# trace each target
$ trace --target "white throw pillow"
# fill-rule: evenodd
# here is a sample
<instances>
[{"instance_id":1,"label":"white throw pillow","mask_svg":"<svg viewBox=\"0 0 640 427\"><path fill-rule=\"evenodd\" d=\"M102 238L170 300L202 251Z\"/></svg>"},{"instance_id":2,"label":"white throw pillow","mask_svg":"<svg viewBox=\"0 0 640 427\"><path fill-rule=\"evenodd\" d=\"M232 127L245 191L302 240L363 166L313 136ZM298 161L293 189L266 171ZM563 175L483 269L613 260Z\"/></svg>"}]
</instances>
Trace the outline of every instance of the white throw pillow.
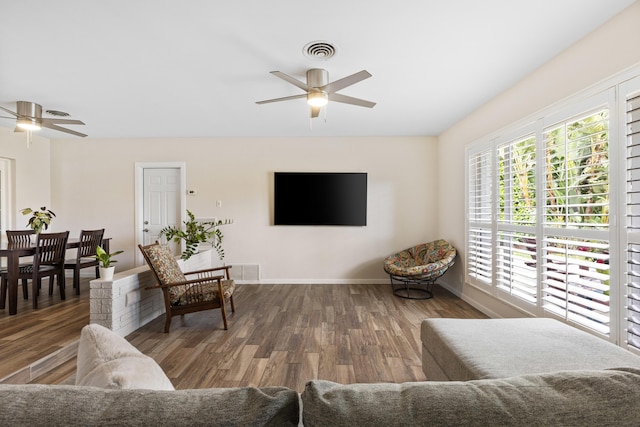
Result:
<instances>
[{"instance_id":1,"label":"white throw pillow","mask_svg":"<svg viewBox=\"0 0 640 427\"><path fill-rule=\"evenodd\" d=\"M91 324L82 328L78 351L76 385L100 387L100 388L133 389L174 390L172 383L157 363L151 358L142 353L127 341L106 328L97 324Z\"/></svg>"}]
</instances>

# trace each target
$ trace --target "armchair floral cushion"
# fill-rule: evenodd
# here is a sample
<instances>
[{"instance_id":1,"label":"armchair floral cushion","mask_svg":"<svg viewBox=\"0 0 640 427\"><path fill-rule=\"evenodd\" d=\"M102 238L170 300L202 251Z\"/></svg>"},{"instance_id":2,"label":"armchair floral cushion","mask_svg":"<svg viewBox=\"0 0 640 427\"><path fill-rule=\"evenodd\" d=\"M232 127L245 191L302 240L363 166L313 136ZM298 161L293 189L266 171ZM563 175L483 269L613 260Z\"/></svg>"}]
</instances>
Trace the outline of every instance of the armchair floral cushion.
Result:
<instances>
[{"instance_id":1,"label":"armchair floral cushion","mask_svg":"<svg viewBox=\"0 0 640 427\"><path fill-rule=\"evenodd\" d=\"M161 285L166 285L174 283L183 282L187 280L180 268L175 257L171 252L167 245L156 244L141 248L146 255L148 260L151 264L156 273ZM181 295L185 292L187 286L177 286L168 288L171 301L175 301L179 299Z\"/></svg>"},{"instance_id":2,"label":"armchair floral cushion","mask_svg":"<svg viewBox=\"0 0 640 427\"><path fill-rule=\"evenodd\" d=\"M183 292L180 292L172 302L172 305L176 306L192 304L205 301L219 300L218 291L218 287L217 280L212 281L190 286L189 289L185 287ZM231 297L235 289L235 282L232 280L222 280L222 286L224 298L227 299Z\"/></svg>"},{"instance_id":3,"label":"armchair floral cushion","mask_svg":"<svg viewBox=\"0 0 640 427\"><path fill-rule=\"evenodd\" d=\"M436 279L445 273L448 268L454 263L457 252L453 246L443 239L440 239L432 242L420 244L404 250L392 255L385 259L384 264L384 270L389 274L393 276L406 277L423 280Z\"/></svg>"}]
</instances>

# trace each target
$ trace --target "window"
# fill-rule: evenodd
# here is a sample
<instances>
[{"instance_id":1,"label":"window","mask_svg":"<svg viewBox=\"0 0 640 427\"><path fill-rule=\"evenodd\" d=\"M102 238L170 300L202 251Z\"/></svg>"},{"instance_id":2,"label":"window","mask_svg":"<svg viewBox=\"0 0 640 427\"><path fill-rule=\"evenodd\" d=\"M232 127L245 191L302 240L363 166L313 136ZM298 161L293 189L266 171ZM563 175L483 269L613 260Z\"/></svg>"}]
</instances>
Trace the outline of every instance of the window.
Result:
<instances>
[{"instance_id":1,"label":"window","mask_svg":"<svg viewBox=\"0 0 640 427\"><path fill-rule=\"evenodd\" d=\"M492 256L492 191L492 154L490 148L470 155L468 176L469 176L468 220L467 271L468 276L478 283L491 284Z\"/></svg>"},{"instance_id":2,"label":"window","mask_svg":"<svg viewBox=\"0 0 640 427\"><path fill-rule=\"evenodd\" d=\"M623 121L626 139L626 225L626 244L627 260L626 295L625 299L626 313L625 323L626 333L625 340L629 347L640 350L640 77L624 85L621 90L621 96L624 101L624 114Z\"/></svg>"},{"instance_id":3,"label":"window","mask_svg":"<svg viewBox=\"0 0 640 427\"><path fill-rule=\"evenodd\" d=\"M609 115L608 108L560 123L544 131L545 154L545 210L542 252L543 271L542 276L542 296L544 309L566 319L588 327L605 335L609 335L609 305L610 299L609 274Z\"/></svg>"},{"instance_id":4,"label":"window","mask_svg":"<svg viewBox=\"0 0 640 427\"><path fill-rule=\"evenodd\" d=\"M498 184L499 188L496 253L496 286L502 291L525 302L535 304L537 299L536 271L537 265L535 225L536 221L536 136L529 136L500 144L497 148L498 164Z\"/></svg>"},{"instance_id":5,"label":"window","mask_svg":"<svg viewBox=\"0 0 640 427\"><path fill-rule=\"evenodd\" d=\"M488 288L497 297L534 315L554 317L609 337L611 327L610 249L612 231L610 225L610 173L609 168L610 106L613 102L612 91L607 91L584 102L510 132L518 137L499 136L486 143L490 147L482 149L471 147L467 153L468 167L467 281ZM640 239L638 249L640 268Z\"/></svg>"}]
</instances>

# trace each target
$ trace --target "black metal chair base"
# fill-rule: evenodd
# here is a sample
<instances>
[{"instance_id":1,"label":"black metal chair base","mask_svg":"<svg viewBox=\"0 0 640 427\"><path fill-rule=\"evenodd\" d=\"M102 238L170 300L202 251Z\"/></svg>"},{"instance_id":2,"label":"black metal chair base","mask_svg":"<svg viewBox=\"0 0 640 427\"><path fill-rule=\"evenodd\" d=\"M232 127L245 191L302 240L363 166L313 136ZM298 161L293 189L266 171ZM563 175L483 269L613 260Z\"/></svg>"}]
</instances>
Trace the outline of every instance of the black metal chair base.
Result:
<instances>
[{"instance_id":1,"label":"black metal chair base","mask_svg":"<svg viewBox=\"0 0 640 427\"><path fill-rule=\"evenodd\" d=\"M435 280L422 280L390 275L390 277L393 294L399 297L407 299L428 299L433 298L433 291L432 291Z\"/></svg>"}]
</instances>

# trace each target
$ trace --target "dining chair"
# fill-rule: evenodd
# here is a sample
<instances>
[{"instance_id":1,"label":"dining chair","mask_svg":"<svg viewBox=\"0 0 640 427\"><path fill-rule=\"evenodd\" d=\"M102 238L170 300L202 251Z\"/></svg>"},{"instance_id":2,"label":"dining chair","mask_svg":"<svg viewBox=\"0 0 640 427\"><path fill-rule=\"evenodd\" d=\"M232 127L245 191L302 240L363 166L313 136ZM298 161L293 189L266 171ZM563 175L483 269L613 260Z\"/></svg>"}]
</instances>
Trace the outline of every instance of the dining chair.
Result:
<instances>
[{"instance_id":1,"label":"dining chair","mask_svg":"<svg viewBox=\"0 0 640 427\"><path fill-rule=\"evenodd\" d=\"M29 246L32 242L30 237L35 235L35 230L7 230L6 232L8 244L12 245L25 246Z\"/></svg>"},{"instance_id":2,"label":"dining chair","mask_svg":"<svg viewBox=\"0 0 640 427\"><path fill-rule=\"evenodd\" d=\"M7 230L6 232L8 244L13 247L29 247L32 243L32 238L35 234L35 230ZM24 299L28 299L28 280L23 277L22 282ZM28 265L30 263L24 263L20 266ZM5 271L3 268L0 272Z\"/></svg>"},{"instance_id":3,"label":"dining chair","mask_svg":"<svg viewBox=\"0 0 640 427\"><path fill-rule=\"evenodd\" d=\"M98 261L95 257L97 247L102 244L104 233L104 228L96 230L81 230L79 240L79 246L77 250L75 259L68 259L64 261L64 270L69 269L73 270L73 285L76 295L80 295L80 270L86 268L95 267L95 277L99 278L99 265Z\"/></svg>"},{"instance_id":4,"label":"dining chair","mask_svg":"<svg viewBox=\"0 0 640 427\"><path fill-rule=\"evenodd\" d=\"M40 285L43 277L49 277L51 295L53 288L53 281L55 277L60 293L61 300L65 300L64 258L69 231L57 233L41 233L37 235L35 251L33 258L33 263L19 266L18 279L32 279L32 292L33 308L37 310L37 302ZM8 276L8 272L5 270L0 273L1 279L0 291L3 304L6 300ZM27 291L24 296L28 297Z\"/></svg>"}]
</instances>

